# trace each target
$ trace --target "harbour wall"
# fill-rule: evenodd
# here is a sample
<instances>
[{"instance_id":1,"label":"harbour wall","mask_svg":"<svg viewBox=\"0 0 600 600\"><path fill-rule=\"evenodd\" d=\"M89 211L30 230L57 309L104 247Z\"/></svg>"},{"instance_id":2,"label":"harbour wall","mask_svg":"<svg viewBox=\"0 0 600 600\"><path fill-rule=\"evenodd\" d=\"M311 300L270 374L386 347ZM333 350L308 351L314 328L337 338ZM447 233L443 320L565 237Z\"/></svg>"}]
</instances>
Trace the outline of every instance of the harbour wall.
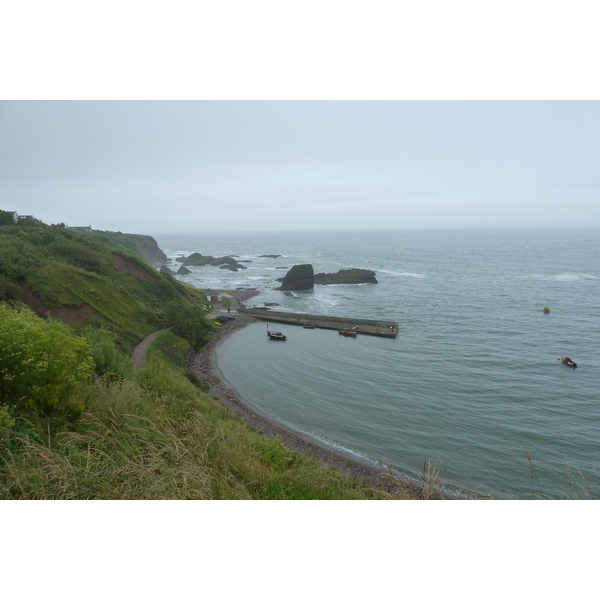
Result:
<instances>
[{"instance_id":1,"label":"harbour wall","mask_svg":"<svg viewBox=\"0 0 600 600\"><path fill-rule=\"evenodd\" d=\"M259 309L247 309L239 308L238 310L255 318L267 321L297 325L301 326L307 323L311 323L317 328L331 329L338 330L342 329L353 330L360 334L364 334L385 337L396 338L398 331L398 323L391 321L375 320L317 315L274 311Z\"/></svg>"}]
</instances>

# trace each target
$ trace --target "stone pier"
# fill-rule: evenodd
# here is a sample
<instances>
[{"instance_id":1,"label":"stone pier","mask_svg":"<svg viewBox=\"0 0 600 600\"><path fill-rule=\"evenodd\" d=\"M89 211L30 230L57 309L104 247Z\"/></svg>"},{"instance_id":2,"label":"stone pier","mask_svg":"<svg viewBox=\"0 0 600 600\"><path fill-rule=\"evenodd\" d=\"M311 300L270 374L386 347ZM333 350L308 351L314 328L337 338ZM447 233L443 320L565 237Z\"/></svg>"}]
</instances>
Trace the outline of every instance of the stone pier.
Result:
<instances>
[{"instance_id":1,"label":"stone pier","mask_svg":"<svg viewBox=\"0 0 600 600\"><path fill-rule=\"evenodd\" d=\"M396 338L398 331L398 323L391 321L375 320L317 315L298 313L293 313L256 309L244 309L240 308L238 310L255 318L270 322L291 324L301 326L307 323L313 324L317 328L321 328L338 330L342 329L353 330L360 334L364 334L385 337Z\"/></svg>"}]
</instances>

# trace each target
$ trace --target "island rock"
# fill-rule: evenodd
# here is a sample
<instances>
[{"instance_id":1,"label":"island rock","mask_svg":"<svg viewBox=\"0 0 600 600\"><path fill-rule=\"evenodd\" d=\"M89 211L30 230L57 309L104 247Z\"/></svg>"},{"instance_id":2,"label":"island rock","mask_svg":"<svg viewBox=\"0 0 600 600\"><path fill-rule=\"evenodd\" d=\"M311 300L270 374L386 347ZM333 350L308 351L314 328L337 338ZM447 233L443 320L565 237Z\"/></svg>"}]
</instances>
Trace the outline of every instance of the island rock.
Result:
<instances>
[{"instance_id":1,"label":"island rock","mask_svg":"<svg viewBox=\"0 0 600 600\"><path fill-rule=\"evenodd\" d=\"M377 280L375 276L375 272L371 270L353 268L351 269L343 269L331 274L319 273L314 276L314 284L322 285L345 284L356 284L367 283L378 284Z\"/></svg>"},{"instance_id":2,"label":"island rock","mask_svg":"<svg viewBox=\"0 0 600 600\"><path fill-rule=\"evenodd\" d=\"M302 264L298 265L294 265L288 272L282 280L282 286L276 289L283 291L292 291L309 290L314 288L314 270L312 264Z\"/></svg>"},{"instance_id":3,"label":"island rock","mask_svg":"<svg viewBox=\"0 0 600 600\"><path fill-rule=\"evenodd\" d=\"M191 272L188 268L182 265L178 270L177 273L179 275L183 275L190 274Z\"/></svg>"}]
</instances>

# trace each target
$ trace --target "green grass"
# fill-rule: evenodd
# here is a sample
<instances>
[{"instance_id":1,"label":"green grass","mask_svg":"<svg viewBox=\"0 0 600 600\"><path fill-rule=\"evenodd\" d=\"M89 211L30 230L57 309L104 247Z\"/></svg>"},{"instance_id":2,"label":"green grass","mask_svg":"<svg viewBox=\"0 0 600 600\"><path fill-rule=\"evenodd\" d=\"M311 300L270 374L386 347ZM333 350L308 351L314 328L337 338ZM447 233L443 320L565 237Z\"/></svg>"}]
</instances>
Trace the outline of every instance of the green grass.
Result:
<instances>
[{"instance_id":1,"label":"green grass","mask_svg":"<svg viewBox=\"0 0 600 600\"><path fill-rule=\"evenodd\" d=\"M190 286L182 284L171 277L159 273L134 254L100 236L70 231L63 228L39 224L34 227L0 226L0 301L15 302L21 295L19 284L27 284L48 308L64 308L76 311L87 305L93 309L88 317L92 325L105 324L129 344L135 344L152 331L176 323L169 323L163 309L167 303L176 303L182 309L171 313L176 316L187 311L201 316L207 311L205 294ZM117 258L125 264L128 271L119 270L115 262Z\"/></svg>"},{"instance_id":2,"label":"green grass","mask_svg":"<svg viewBox=\"0 0 600 600\"><path fill-rule=\"evenodd\" d=\"M151 351L147 365L136 375L117 382L98 376L77 390L77 400L87 407L77 423L56 425L34 416L19 415L13 428L0 435L0 499L369 499L382 497L362 482L344 476L313 459L287 449L278 438L264 438L195 386L186 376L184 369L167 358L172 353L179 362L187 344L171 334L163 334Z\"/></svg>"}]
</instances>

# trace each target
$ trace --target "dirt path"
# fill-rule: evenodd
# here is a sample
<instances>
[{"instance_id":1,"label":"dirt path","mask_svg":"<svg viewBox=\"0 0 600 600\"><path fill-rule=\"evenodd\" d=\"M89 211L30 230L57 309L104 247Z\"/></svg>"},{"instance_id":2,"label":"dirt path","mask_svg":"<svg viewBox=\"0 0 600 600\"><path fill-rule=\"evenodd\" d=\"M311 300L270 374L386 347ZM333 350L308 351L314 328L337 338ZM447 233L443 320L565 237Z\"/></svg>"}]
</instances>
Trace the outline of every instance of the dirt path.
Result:
<instances>
[{"instance_id":1,"label":"dirt path","mask_svg":"<svg viewBox=\"0 0 600 600\"><path fill-rule=\"evenodd\" d=\"M152 333L148 336L133 349L132 359L133 371L134 373L144 366L149 349L156 337L169 329L163 329ZM236 292L238 297L225 293L220 294L231 299L230 311L225 309L213 310L206 318L213 318L221 314L228 313L231 311L236 313L241 301L248 299L259 293L255 289L241 290Z\"/></svg>"},{"instance_id":2,"label":"dirt path","mask_svg":"<svg viewBox=\"0 0 600 600\"><path fill-rule=\"evenodd\" d=\"M163 332L169 329L163 329L152 333L148 336L134 348L132 356L133 371L134 373L144 366L150 346L157 337Z\"/></svg>"}]
</instances>

